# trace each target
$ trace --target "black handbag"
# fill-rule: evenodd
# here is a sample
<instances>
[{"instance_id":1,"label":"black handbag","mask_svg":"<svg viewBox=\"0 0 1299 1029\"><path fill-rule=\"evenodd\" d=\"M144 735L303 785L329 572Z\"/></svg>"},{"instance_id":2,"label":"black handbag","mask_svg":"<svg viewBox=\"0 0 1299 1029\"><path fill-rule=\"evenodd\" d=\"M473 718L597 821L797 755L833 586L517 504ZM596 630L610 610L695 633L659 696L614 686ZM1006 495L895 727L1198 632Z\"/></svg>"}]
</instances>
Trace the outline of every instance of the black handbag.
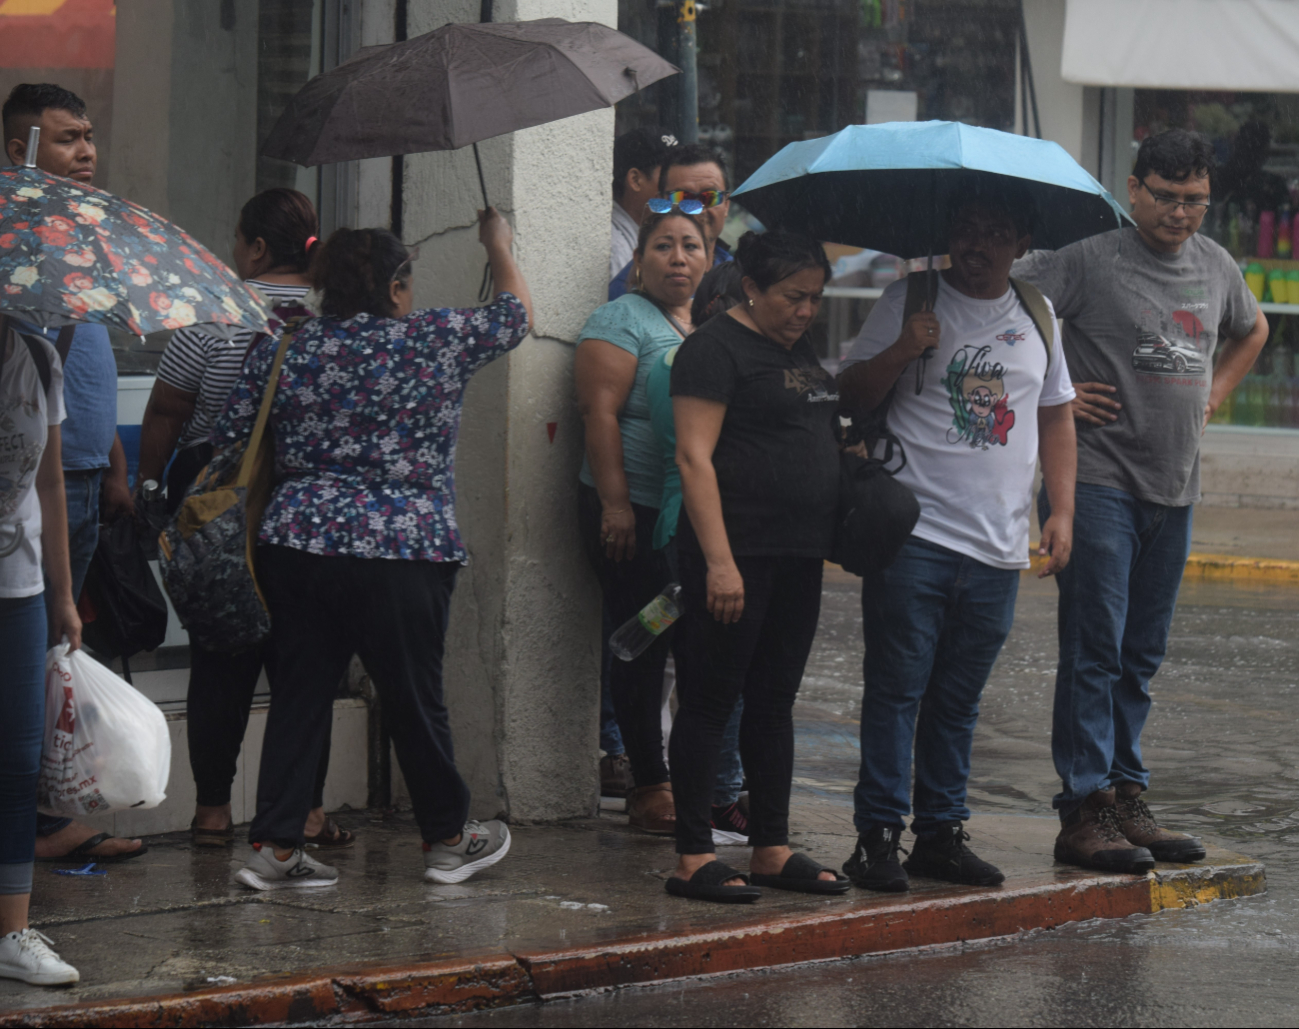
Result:
<instances>
[{"instance_id":1,"label":"black handbag","mask_svg":"<svg viewBox=\"0 0 1299 1029\"><path fill-rule=\"evenodd\" d=\"M860 427L850 412L840 412L839 421L849 420L842 439L844 448L864 442L867 454L872 454L875 442L884 442L883 457L863 457L846 449L841 451L838 507L831 560L849 572L863 577L879 573L891 565L910 535L920 515L920 507L914 492L893 477L907 464L901 443L885 426L885 417L893 399L891 392L867 427ZM901 462L890 468L896 452Z\"/></svg>"},{"instance_id":2,"label":"black handbag","mask_svg":"<svg viewBox=\"0 0 1299 1029\"><path fill-rule=\"evenodd\" d=\"M131 682L128 659L141 651L152 651L162 644L166 634L168 619L166 601L150 568L135 518L125 516L100 527L99 538L86 580L85 591L95 612L95 619L84 624L83 637L88 646L105 658L122 657L124 679Z\"/></svg>"}]
</instances>

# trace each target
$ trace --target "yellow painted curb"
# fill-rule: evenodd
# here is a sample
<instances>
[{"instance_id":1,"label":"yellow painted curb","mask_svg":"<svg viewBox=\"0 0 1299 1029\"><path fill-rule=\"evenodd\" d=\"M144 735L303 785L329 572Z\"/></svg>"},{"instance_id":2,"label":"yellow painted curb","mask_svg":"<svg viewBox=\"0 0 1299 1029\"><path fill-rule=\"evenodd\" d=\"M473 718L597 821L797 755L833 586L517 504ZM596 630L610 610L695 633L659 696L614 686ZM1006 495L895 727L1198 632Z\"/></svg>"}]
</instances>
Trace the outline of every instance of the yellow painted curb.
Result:
<instances>
[{"instance_id":1,"label":"yellow painted curb","mask_svg":"<svg viewBox=\"0 0 1299 1029\"><path fill-rule=\"evenodd\" d=\"M1180 866L1175 873L1153 871L1148 874L1152 914L1164 910L1194 907L1216 901L1257 895L1266 892L1265 872L1261 863L1246 859L1235 865L1219 865L1201 869L1194 866Z\"/></svg>"},{"instance_id":2,"label":"yellow painted curb","mask_svg":"<svg viewBox=\"0 0 1299 1029\"><path fill-rule=\"evenodd\" d=\"M1299 584L1299 561L1192 553L1188 558L1184 577L1220 581L1243 581ZM1039 571L1046 559L1038 554L1036 543L1030 550L1031 571Z\"/></svg>"}]
</instances>

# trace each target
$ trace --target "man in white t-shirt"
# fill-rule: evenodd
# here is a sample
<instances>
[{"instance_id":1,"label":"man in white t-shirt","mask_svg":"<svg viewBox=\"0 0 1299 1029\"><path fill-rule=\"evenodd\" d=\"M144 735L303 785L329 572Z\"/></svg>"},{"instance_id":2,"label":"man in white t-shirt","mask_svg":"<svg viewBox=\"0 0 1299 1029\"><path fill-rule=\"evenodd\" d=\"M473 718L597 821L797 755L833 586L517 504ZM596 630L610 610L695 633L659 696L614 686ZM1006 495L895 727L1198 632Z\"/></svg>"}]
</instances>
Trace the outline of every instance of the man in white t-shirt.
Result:
<instances>
[{"instance_id":1,"label":"man in white t-shirt","mask_svg":"<svg viewBox=\"0 0 1299 1029\"><path fill-rule=\"evenodd\" d=\"M916 493L922 514L894 564L863 581L864 693L861 721L862 766L854 798L858 845L843 869L860 887L885 891L907 890L909 873L966 884L991 886L1004 880L1001 872L965 847L966 794L973 734L981 692L1011 626L1020 570L1029 566L1029 521L1035 461L1040 457L1054 515L1042 530L1043 576L1062 570L1069 559L1076 456L1071 404L1074 394L1049 305L1032 289L1009 281L1010 264L1029 247L1033 213L1030 198L1005 180L975 179L950 207L950 268L938 274L932 311L920 310L906 318L907 280L890 286L870 312L840 375L841 396L848 405L868 413L889 402L887 426L902 444L908 461L896 478ZM898 859L900 833L911 810L917 843L904 867ZM915 742L914 804L909 804L913 738ZM1027 305L1038 304L1037 324Z\"/></svg>"}]
</instances>

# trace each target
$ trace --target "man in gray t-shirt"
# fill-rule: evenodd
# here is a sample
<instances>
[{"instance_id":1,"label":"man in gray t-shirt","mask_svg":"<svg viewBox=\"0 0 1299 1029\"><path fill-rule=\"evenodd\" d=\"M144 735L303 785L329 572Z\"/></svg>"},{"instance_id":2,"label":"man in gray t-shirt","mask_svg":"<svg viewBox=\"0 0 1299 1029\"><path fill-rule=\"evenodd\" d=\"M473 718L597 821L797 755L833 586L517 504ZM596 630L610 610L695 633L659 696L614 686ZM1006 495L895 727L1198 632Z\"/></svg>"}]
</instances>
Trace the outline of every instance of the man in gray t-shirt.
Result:
<instances>
[{"instance_id":1,"label":"man in gray t-shirt","mask_svg":"<svg viewBox=\"0 0 1299 1029\"><path fill-rule=\"evenodd\" d=\"M1127 187L1135 226L1118 229L1053 252L1035 252L1016 264L1014 274L1040 287L1064 322L1063 344L1077 397L1072 403L1079 434L1073 560L1060 576L1059 656L1052 741L1054 763L1064 786L1053 800L1063 825L1055 846L1056 860L1109 871L1144 871L1152 860L1191 861L1205 856L1200 840L1158 828L1141 798L1150 778L1141 758L1140 737L1150 707L1149 682L1162 662L1178 590L1190 547L1191 505L1199 499L1199 443L1205 424L1253 364L1267 337L1268 325L1230 255L1197 232L1209 202L1214 150L1201 135L1172 129L1143 142ZM1038 511L1044 519L1049 509L1043 494Z\"/></svg>"}]
</instances>

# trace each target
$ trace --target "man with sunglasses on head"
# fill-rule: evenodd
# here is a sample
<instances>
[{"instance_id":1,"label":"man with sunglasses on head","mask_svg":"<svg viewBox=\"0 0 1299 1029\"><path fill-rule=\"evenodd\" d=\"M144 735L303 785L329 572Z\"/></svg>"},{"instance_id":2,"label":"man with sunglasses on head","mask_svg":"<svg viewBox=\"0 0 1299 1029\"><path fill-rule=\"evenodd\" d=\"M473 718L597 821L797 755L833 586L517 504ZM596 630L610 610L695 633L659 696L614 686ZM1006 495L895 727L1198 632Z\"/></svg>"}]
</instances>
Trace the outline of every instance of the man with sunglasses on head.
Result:
<instances>
[{"instance_id":1,"label":"man with sunglasses on head","mask_svg":"<svg viewBox=\"0 0 1299 1029\"><path fill-rule=\"evenodd\" d=\"M647 201L646 209L655 213L664 213L675 207L690 215L701 215L708 235L707 244L713 252L712 264L716 265L732 259L729 249L719 239L729 211L728 178L721 155L708 145L695 143L672 146L666 151L660 167L658 196ZM608 292L609 302L628 292L633 264L629 261L611 280Z\"/></svg>"},{"instance_id":2,"label":"man with sunglasses on head","mask_svg":"<svg viewBox=\"0 0 1299 1029\"><path fill-rule=\"evenodd\" d=\"M1134 226L1125 226L1052 252L1032 252L1013 271L1049 296L1064 324L1063 342L1076 393L1072 408L1079 433L1072 563L1059 576L1059 650L1052 739L1053 760L1063 786L1052 802L1062 821L1054 856L1065 863L1114 872L1146 872L1156 860L1180 862L1201 860L1207 852L1199 839L1159 828L1141 797L1151 777L1141 758L1140 737L1150 708L1149 683L1162 662L1191 538L1192 505L1200 499L1199 446L1205 424L1252 366L1268 335L1268 324L1231 256L1198 231L1210 203L1215 151L1200 134L1174 129L1143 140L1127 186ZM1039 496L1039 518L1049 518L1050 504Z\"/></svg>"}]
</instances>

